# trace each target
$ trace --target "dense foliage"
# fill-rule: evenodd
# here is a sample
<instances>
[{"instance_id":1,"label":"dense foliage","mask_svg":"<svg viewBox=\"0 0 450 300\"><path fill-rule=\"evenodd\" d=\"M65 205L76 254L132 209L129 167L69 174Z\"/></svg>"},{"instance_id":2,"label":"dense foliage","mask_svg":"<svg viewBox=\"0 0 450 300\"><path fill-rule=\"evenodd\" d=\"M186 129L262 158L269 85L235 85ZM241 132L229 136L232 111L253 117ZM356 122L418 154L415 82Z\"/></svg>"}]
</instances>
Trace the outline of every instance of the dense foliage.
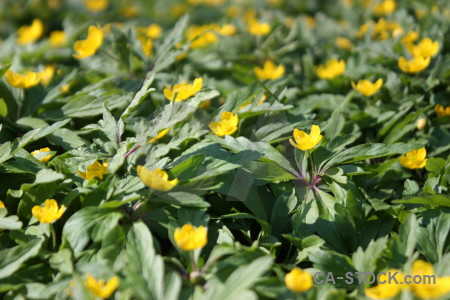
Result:
<instances>
[{"instance_id":1,"label":"dense foliage","mask_svg":"<svg viewBox=\"0 0 450 300\"><path fill-rule=\"evenodd\" d=\"M450 3L446 0L303 0L1 0L0 5L0 235L0 296L4 299L230 299L304 299L433 298L450 299L450 33ZM356 272L380 273L390 270L412 275L437 275L436 284L378 284L373 281L358 283ZM312 276L331 272L336 282L318 283ZM337 279L354 273L354 282Z\"/></svg>"}]
</instances>

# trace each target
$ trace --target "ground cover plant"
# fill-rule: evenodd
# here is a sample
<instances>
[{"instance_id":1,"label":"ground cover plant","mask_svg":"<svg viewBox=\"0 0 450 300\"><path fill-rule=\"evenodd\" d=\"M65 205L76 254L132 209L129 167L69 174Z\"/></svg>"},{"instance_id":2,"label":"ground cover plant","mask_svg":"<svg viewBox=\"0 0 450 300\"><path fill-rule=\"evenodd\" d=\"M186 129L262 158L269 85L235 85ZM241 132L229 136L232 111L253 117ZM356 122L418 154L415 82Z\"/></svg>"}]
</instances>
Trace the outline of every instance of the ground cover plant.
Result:
<instances>
[{"instance_id":1,"label":"ground cover plant","mask_svg":"<svg viewBox=\"0 0 450 300\"><path fill-rule=\"evenodd\" d=\"M3 299L331 299L450 299L450 31L450 3L445 0L301 0L2 0L0 6L0 294ZM394 273L397 280L385 281ZM426 275L435 281L422 282Z\"/></svg>"}]
</instances>

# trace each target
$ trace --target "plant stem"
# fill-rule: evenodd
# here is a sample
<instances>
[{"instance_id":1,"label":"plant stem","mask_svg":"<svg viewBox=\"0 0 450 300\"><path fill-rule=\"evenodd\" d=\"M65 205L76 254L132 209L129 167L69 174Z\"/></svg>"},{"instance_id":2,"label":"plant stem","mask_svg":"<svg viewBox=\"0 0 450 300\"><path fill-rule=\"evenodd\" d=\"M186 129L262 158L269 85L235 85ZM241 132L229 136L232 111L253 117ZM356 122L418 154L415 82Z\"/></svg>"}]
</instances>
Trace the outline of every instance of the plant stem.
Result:
<instances>
[{"instance_id":1,"label":"plant stem","mask_svg":"<svg viewBox=\"0 0 450 300\"><path fill-rule=\"evenodd\" d=\"M311 166L311 180L313 180L313 176L315 172L315 168L312 156L312 152L311 154L310 150L308 150L308 158L310 162Z\"/></svg>"},{"instance_id":2,"label":"plant stem","mask_svg":"<svg viewBox=\"0 0 450 300\"><path fill-rule=\"evenodd\" d=\"M194 272L198 272L198 266L196 260L195 255L193 250L191 250L190 252L189 250L189 255L191 260L192 266Z\"/></svg>"},{"instance_id":3,"label":"plant stem","mask_svg":"<svg viewBox=\"0 0 450 300\"><path fill-rule=\"evenodd\" d=\"M52 240L52 247L55 251L56 249L56 234L53 226L50 222L49 226L50 228L50 233Z\"/></svg>"}]
</instances>

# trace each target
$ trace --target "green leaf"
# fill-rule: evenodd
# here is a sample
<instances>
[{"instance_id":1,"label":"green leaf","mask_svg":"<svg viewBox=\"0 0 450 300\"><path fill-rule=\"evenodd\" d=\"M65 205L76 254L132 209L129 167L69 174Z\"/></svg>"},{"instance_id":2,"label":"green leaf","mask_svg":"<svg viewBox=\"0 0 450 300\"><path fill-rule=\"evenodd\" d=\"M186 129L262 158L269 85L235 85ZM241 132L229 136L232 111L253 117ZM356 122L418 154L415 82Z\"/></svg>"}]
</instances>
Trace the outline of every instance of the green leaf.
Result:
<instances>
[{"instance_id":1,"label":"green leaf","mask_svg":"<svg viewBox=\"0 0 450 300\"><path fill-rule=\"evenodd\" d=\"M210 287L204 295L200 299L232 300L237 299L246 299L248 298L243 298L260 278L272 265L272 257L265 256L256 259L251 263L247 265L241 266L231 274L223 284L216 281L210 285Z\"/></svg>"},{"instance_id":2,"label":"green leaf","mask_svg":"<svg viewBox=\"0 0 450 300\"><path fill-rule=\"evenodd\" d=\"M155 91L155 89L150 87L153 82L155 76L155 72L149 72L140 90L135 95L133 99L125 110L120 117L115 130L112 130L113 134L117 132L117 136L120 138L124 132L125 128L125 124L124 122L127 118L141 103L151 92ZM104 114L104 119L105 125L112 124L112 120L111 120L112 116L107 116L110 121L107 122ZM104 130L111 130L112 125L110 125ZM115 126L115 120L114 122L114 128ZM113 139L109 138L112 140L117 140Z\"/></svg>"},{"instance_id":3,"label":"green leaf","mask_svg":"<svg viewBox=\"0 0 450 300\"><path fill-rule=\"evenodd\" d=\"M131 288L133 296L137 299L148 300L177 300L179 296L181 287L181 279L174 273L169 274L165 279L164 265L162 257L156 254L154 249L152 237L149 230L145 224L141 222L135 222L132 226L127 236L126 248L123 251L116 264L119 270L125 274L125 280Z\"/></svg>"},{"instance_id":4,"label":"green leaf","mask_svg":"<svg viewBox=\"0 0 450 300\"><path fill-rule=\"evenodd\" d=\"M450 198L446 195L440 194L436 194L434 195L428 195L418 196L406 197L402 199L397 200L393 200L392 203L399 204L418 204L429 205L435 207L440 207L438 206L446 207L450 207Z\"/></svg>"},{"instance_id":5,"label":"green leaf","mask_svg":"<svg viewBox=\"0 0 450 300\"><path fill-rule=\"evenodd\" d=\"M63 238L65 238L76 255L77 257L80 253L88 244L91 238L95 241L101 241L102 238L117 225L119 220L123 214L112 209L88 206L81 209L71 216L65 224L63 230Z\"/></svg>"},{"instance_id":6,"label":"green leaf","mask_svg":"<svg viewBox=\"0 0 450 300\"><path fill-rule=\"evenodd\" d=\"M174 28L166 38L160 47L154 61L154 66L153 71L158 72L168 67L175 61L176 57L188 49L176 48L176 45L181 42L183 38L183 34L187 26L189 20L189 16L185 15L175 24Z\"/></svg>"},{"instance_id":7,"label":"green leaf","mask_svg":"<svg viewBox=\"0 0 450 300\"><path fill-rule=\"evenodd\" d=\"M25 244L18 245L14 247L8 249L4 249L0 251L0 279L6 278L18 270L24 262L33 257L37 255L43 243L44 239L40 238L30 240L30 241Z\"/></svg>"},{"instance_id":8,"label":"green leaf","mask_svg":"<svg viewBox=\"0 0 450 300\"><path fill-rule=\"evenodd\" d=\"M360 145L335 153L333 157L324 164L324 168L330 168L330 167L353 162L387 156L403 154L422 147L422 145L418 144L395 143L391 145L387 145L379 143L375 144L366 144Z\"/></svg>"},{"instance_id":9,"label":"green leaf","mask_svg":"<svg viewBox=\"0 0 450 300\"><path fill-rule=\"evenodd\" d=\"M6 103L4 99L2 98L0 98L0 117L6 117L8 114L8 108Z\"/></svg>"},{"instance_id":10,"label":"green leaf","mask_svg":"<svg viewBox=\"0 0 450 300\"><path fill-rule=\"evenodd\" d=\"M6 217L7 212L7 208L0 208L0 230L14 230L21 229L22 227L22 223L17 216L14 215Z\"/></svg>"}]
</instances>

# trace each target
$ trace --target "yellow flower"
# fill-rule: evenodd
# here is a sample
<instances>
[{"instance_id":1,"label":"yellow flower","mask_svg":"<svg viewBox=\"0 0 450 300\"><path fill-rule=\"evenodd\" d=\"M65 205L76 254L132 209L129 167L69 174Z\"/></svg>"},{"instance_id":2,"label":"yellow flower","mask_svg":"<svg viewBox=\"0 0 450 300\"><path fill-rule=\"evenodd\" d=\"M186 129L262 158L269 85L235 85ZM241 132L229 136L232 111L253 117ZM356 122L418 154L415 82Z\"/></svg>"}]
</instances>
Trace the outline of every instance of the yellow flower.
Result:
<instances>
[{"instance_id":1,"label":"yellow flower","mask_svg":"<svg viewBox=\"0 0 450 300\"><path fill-rule=\"evenodd\" d=\"M430 62L430 57L415 57L408 61L403 57L400 57L398 61L398 65L401 70L406 73L416 73L420 72L424 70L429 66Z\"/></svg>"},{"instance_id":2,"label":"yellow flower","mask_svg":"<svg viewBox=\"0 0 450 300\"><path fill-rule=\"evenodd\" d=\"M351 83L353 88L362 94L368 97L372 96L374 94L381 88L383 84L383 80L382 79L378 79L375 83L373 83L368 80L359 80L357 84L353 82Z\"/></svg>"},{"instance_id":3,"label":"yellow flower","mask_svg":"<svg viewBox=\"0 0 450 300\"><path fill-rule=\"evenodd\" d=\"M281 5L282 3L283 5L284 0L268 0L269 5L277 7Z\"/></svg>"},{"instance_id":4,"label":"yellow flower","mask_svg":"<svg viewBox=\"0 0 450 300\"><path fill-rule=\"evenodd\" d=\"M76 58L81 59L94 55L99 47L102 45L103 39L103 33L100 27L95 26L91 25L88 30L88 35L86 39L82 40L76 41L73 48L78 54L72 55Z\"/></svg>"},{"instance_id":5,"label":"yellow flower","mask_svg":"<svg viewBox=\"0 0 450 300\"><path fill-rule=\"evenodd\" d=\"M438 53L439 49L439 45L438 41L434 41L434 42L429 38L424 38L416 45L410 44L407 46L407 50L415 57L432 57L436 55Z\"/></svg>"},{"instance_id":6,"label":"yellow flower","mask_svg":"<svg viewBox=\"0 0 450 300\"><path fill-rule=\"evenodd\" d=\"M66 209L64 205L61 205L60 209L55 199L47 199L44 203L44 207L37 205L32 208L32 214L39 222L44 223L51 223L57 220L61 217L65 210Z\"/></svg>"},{"instance_id":7,"label":"yellow flower","mask_svg":"<svg viewBox=\"0 0 450 300\"><path fill-rule=\"evenodd\" d=\"M65 32L60 30L57 30L50 33L49 42L51 46L56 48L64 45L66 39Z\"/></svg>"},{"instance_id":8,"label":"yellow flower","mask_svg":"<svg viewBox=\"0 0 450 300\"><path fill-rule=\"evenodd\" d=\"M147 37L151 39L155 39L159 38L162 34L162 29L159 25L155 24L151 24L153 25L148 26L146 32Z\"/></svg>"},{"instance_id":9,"label":"yellow flower","mask_svg":"<svg viewBox=\"0 0 450 300\"><path fill-rule=\"evenodd\" d=\"M220 28L216 31L220 34L226 36L233 36L237 33L237 29L235 25L231 24L225 24Z\"/></svg>"},{"instance_id":10,"label":"yellow flower","mask_svg":"<svg viewBox=\"0 0 450 300\"><path fill-rule=\"evenodd\" d=\"M88 10L95 13L103 11L109 6L109 0L84 0L84 4L87 10Z\"/></svg>"},{"instance_id":11,"label":"yellow flower","mask_svg":"<svg viewBox=\"0 0 450 300\"><path fill-rule=\"evenodd\" d=\"M143 38L139 38L141 45L142 52L148 57L152 55L153 47L153 42L151 39Z\"/></svg>"},{"instance_id":12,"label":"yellow flower","mask_svg":"<svg viewBox=\"0 0 450 300\"><path fill-rule=\"evenodd\" d=\"M158 168L154 170L149 170L141 165L137 165L137 172L138 176L144 184L154 190L159 191L168 191L174 188L178 183L178 179L176 178L170 181L168 179L168 174L164 171Z\"/></svg>"},{"instance_id":13,"label":"yellow flower","mask_svg":"<svg viewBox=\"0 0 450 300\"><path fill-rule=\"evenodd\" d=\"M353 5L353 0L342 0L342 4L346 7L352 7Z\"/></svg>"},{"instance_id":14,"label":"yellow flower","mask_svg":"<svg viewBox=\"0 0 450 300\"><path fill-rule=\"evenodd\" d=\"M256 21L251 21L248 25L248 29L251 34L257 36L263 36L268 34L271 30L271 28L269 24L268 23L260 22Z\"/></svg>"},{"instance_id":15,"label":"yellow flower","mask_svg":"<svg viewBox=\"0 0 450 300\"><path fill-rule=\"evenodd\" d=\"M285 283L288 289L294 292L299 293L304 292L312 288L313 284L313 279L310 273L309 273L298 268L295 268L285 276Z\"/></svg>"},{"instance_id":16,"label":"yellow flower","mask_svg":"<svg viewBox=\"0 0 450 300\"><path fill-rule=\"evenodd\" d=\"M126 6L122 8L121 8L120 12L122 16L123 16L126 18L132 18L137 16L139 11L139 8L136 6Z\"/></svg>"},{"instance_id":17,"label":"yellow flower","mask_svg":"<svg viewBox=\"0 0 450 300\"><path fill-rule=\"evenodd\" d=\"M390 33L392 33L392 36L396 37L401 35L402 33L403 35L403 30L399 24L397 22L387 21L382 18L374 25L373 30L372 37L376 39L382 40L386 39L390 37Z\"/></svg>"},{"instance_id":18,"label":"yellow flower","mask_svg":"<svg viewBox=\"0 0 450 300\"><path fill-rule=\"evenodd\" d=\"M88 274L87 273L84 283L86 287L91 293L94 296L103 299L109 298L114 292L117 288L119 284L120 281L118 277L116 276L111 277L106 283L106 285L104 280L96 280L92 275Z\"/></svg>"},{"instance_id":19,"label":"yellow flower","mask_svg":"<svg viewBox=\"0 0 450 300\"><path fill-rule=\"evenodd\" d=\"M31 155L36 156L36 154L39 157L43 155L38 155L39 154L42 152L47 152L51 151L50 148L46 147L35 151L31 152ZM50 160L50 159L52 155L51 154L44 157L38 158L39 161L44 163Z\"/></svg>"},{"instance_id":20,"label":"yellow flower","mask_svg":"<svg viewBox=\"0 0 450 300\"><path fill-rule=\"evenodd\" d=\"M395 11L396 7L396 2L393 0L386 0L378 4L374 7L374 14L378 16L383 16L392 14Z\"/></svg>"},{"instance_id":21,"label":"yellow flower","mask_svg":"<svg viewBox=\"0 0 450 300\"><path fill-rule=\"evenodd\" d=\"M169 132L170 128L166 128L166 129L161 130L156 137L151 138L151 139L147 142L151 144L162 138Z\"/></svg>"},{"instance_id":22,"label":"yellow flower","mask_svg":"<svg viewBox=\"0 0 450 300\"><path fill-rule=\"evenodd\" d=\"M424 116L423 118L419 118L416 122L416 127L418 130L422 130L426 127L427 121L427 120Z\"/></svg>"},{"instance_id":23,"label":"yellow flower","mask_svg":"<svg viewBox=\"0 0 450 300\"><path fill-rule=\"evenodd\" d=\"M400 271L395 269L391 269L384 273L387 275L380 274L378 279L380 283L376 286L365 289L365 294L369 297L375 299L386 299L394 297L404 288L401 284L396 284L394 280L389 281L389 275L392 274L399 273L394 278L399 282L404 282L404 274Z\"/></svg>"},{"instance_id":24,"label":"yellow flower","mask_svg":"<svg viewBox=\"0 0 450 300\"><path fill-rule=\"evenodd\" d=\"M5 207L4 203L0 200L0 208L5 208Z\"/></svg>"},{"instance_id":25,"label":"yellow flower","mask_svg":"<svg viewBox=\"0 0 450 300\"><path fill-rule=\"evenodd\" d=\"M438 116L450 116L450 106L444 107L443 105L439 104L438 103L435 107L435 112L436 112Z\"/></svg>"},{"instance_id":26,"label":"yellow flower","mask_svg":"<svg viewBox=\"0 0 450 300\"><path fill-rule=\"evenodd\" d=\"M222 112L220 121L214 121L209 124L209 128L212 130L215 135L220 136L230 135L237 131L238 127L238 123L239 121L238 116L233 114L230 112Z\"/></svg>"},{"instance_id":27,"label":"yellow flower","mask_svg":"<svg viewBox=\"0 0 450 300\"><path fill-rule=\"evenodd\" d=\"M206 227L200 226L196 229L190 224L186 224L181 228L176 228L174 234L174 238L177 245L180 248L187 251L202 248L207 244L207 232Z\"/></svg>"},{"instance_id":28,"label":"yellow flower","mask_svg":"<svg viewBox=\"0 0 450 300\"><path fill-rule=\"evenodd\" d=\"M441 297L450 292L450 276L442 277L437 277L434 272L433 266L429 263L421 260L416 260L413 264L410 274L413 279L417 276L421 278L423 282L417 284L413 282L411 285L411 289L419 298L426 299L432 299ZM433 278L427 277L425 276L435 276L435 282L433 282Z\"/></svg>"},{"instance_id":29,"label":"yellow flower","mask_svg":"<svg viewBox=\"0 0 450 300\"><path fill-rule=\"evenodd\" d=\"M311 16L307 16L306 19L306 25L310 28L314 28L316 25L316 20L315 18Z\"/></svg>"},{"instance_id":30,"label":"yellow flower","mask_svg":"<svg viewBox=\"0 0 450 300\"><path fill-rule=\"evenodd\" d=\"M202 26L194 25L189 27L186 33L187 40L191 42L190 46L194 49L198 48L202 48L207 46L218 41L218 38L214 32L218 29L217 25L204 25Z\"/></svg>"},{"instance_id":31,"label":"yellow flower","mask_svg":"<svg viewBox=\"0 0 450 300\"><path fill-rule=\"evenodd\" d=\"M345 61L343 60L338 61L337 59L332 59L327 61L325 65L320 65L314 69L318 77L322 79L331 79L343 74L345 71Z\"/></svg>"},{"instance_id":32,"label":"yellow flower","mask_svg":"<svg viewBox=\"0 0 450 300\"><path fill-rule=\"evenodd\" d=\"M49 65L45 67L44 70L39 73L41 80L42 84L46 86L50 83L54 75L55 71L55 66L54 66Z\"/></svg>"},{"instance_id":33,"label":"yellow flower","mask_svg":"<svg viewBox=\"0 0 450 300\"><path fill-rule=\"evenodd\" d=\"M401 43L405 45L407 45L415 42L418 38L418 36L419 36L417 31L410 31L401 39Z\"/></svg>"},{"instance_id":34,"label":"yellow flower","mask_svg":"<svg viewBox=\"0 0 450 300\"><path fill-rule=\"evenodd\" d=\"M423 148L417 149L407 153L399 158L399 161L402 166L406 168L413 169L425 168L427 160L426 157L426 150L423 146Z\"/></svg>"},{"instance_id":35,"label":"yellow flower","mask_svg":"<svg viewBox=\"0 0 450 300\"><path fill-rule=\"evenodd\" d=\"M320 127L317 125L313 125L311 126L310 135L306 134L306 132L296 129L294 129L293 134L295 141L295 143L292 139L288 139L293 146L298 148L303 151L311 149L314 147L321 141L322 137Z\"/></svg>"},{"instance_id":36,"label":"yellow flower","mask_svg":"<svg viewBox=\"0 0 450 300\"><path fill-rule=\"evenodd\" d=\"M343 37L337 37L335 41L337 47L343 50L351 50L355 47L354 46L351 41L347 38Z\"/></svg>"},{"instance_id":37,"label":"yellow flower","mask_svg":"<svg viewBox=\"0 0 450 300\"><path fill-rule=\"evenodd\" d=\"M31 25L29 26L25 25L19 28L17 32L18 35L17 42L22 45L34 42L38 40L43 34L44 29L42 21L39 19L34 19Z\"/></svg>"},{"instance_id":38,"label":"yellow flower","mask_svg":"<svg viewBox=\"0 0 450 300\"><path fill-rule=\"evenodd\" d=\"M280 65L276 67L274 63L270 60L267 60L264 64L264 68L256 67L254 68L254 72L257 78L261 80L268 80L266 79L274 80L283 76L285 72L285 69L283 65Z\"/></svg>"},{"instance_id":39,"label":"yellow flower","mask_svg":"<svg viewBox=\"0 0 450 300\"><path fill-rule=\"evenodd\" d=\"M68 92L69 91L71 86L69 82L68 84L66 84L62 85L59 89L62 94L63 92L63 94Z\"/></svg>"},{"instance_id":40,"label":"yellow flower","mask_svg":"<svg viewBox=\"0 0 450 300\"><path fill-rule=\"evenodd\" d=\"M18 73L15 73L9 69L6 73L6 79L11 86L18 88L29 88L36 85L40 82L41 78L39 73L32 72L28 71L26 74L22 75Z\"/></svg>"},{"instance_id":41,"label":"yellow flower","mask_svg":"<svg viewBox=\"0 0 450 300\"><path fill-rule=\"evenodd\" d=\"M167 86L163 91L165 96L168 100L177 102L188 99L195 95L202 88L203 82L202 78L196 78L193 83L194 84L188 84L187 82L183 82L180 84L176 84L172 87L173 86Z\"/></svg>"},{"instance_id":42,"label":"yellow flower","mask_svg":"<svg viewBox=\"0 0 450 300\"><path fill-rule=\"evenodd\" d=\"M103 175L107 172L108 168L108 164L109 163L105 162L102 164L97 161L94 162L94 163L87 167L86 172L84 172L78 171L78 174L84 179L89 181L97 176L99 179L103 179Z\"/></svg>"},{"instance_id":43,"label":"yellow flower","mask_svg":"<svg viewBox=\"0 0 450 300\"><path fill-rule=\"evenodd\" d=\"M357 34L355 35L360 38L364 36L369 30L372 25L373 27L373 21L369 21L369 22L364 23L366 24L361 25L359 30Z\"/></svg>"}]
</instances>

